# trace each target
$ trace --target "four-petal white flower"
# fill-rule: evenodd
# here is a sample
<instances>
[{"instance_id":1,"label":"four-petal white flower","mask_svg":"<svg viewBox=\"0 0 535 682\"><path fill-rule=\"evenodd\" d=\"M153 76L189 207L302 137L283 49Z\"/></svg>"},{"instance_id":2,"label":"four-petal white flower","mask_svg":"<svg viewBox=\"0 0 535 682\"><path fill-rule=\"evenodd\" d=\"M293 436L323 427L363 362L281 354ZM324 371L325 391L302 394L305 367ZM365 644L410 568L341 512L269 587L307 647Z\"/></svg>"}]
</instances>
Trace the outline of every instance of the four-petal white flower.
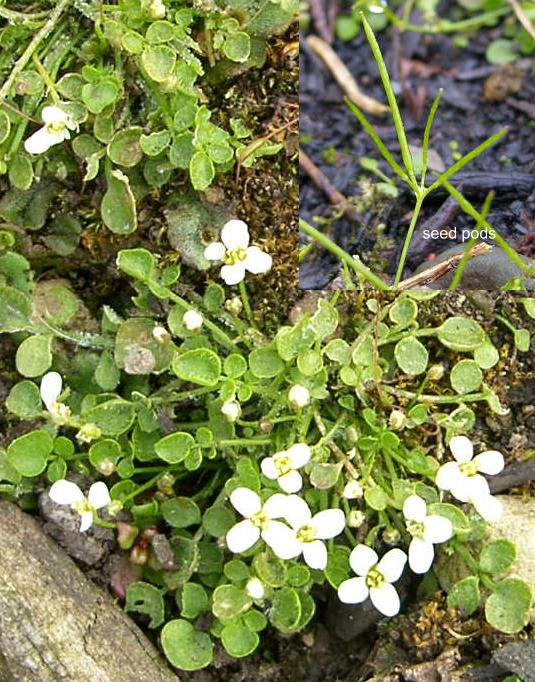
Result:
<instances>
[{"instance_id":1,"label":"four-petal white flower","mask_svg":"<svg viewBox=\"0 0 535 682\"><path fill-rule=\"evenodd\" d=\"M281 506L281 500L273 498L286 497L278 494L271 496L263 505L258 494L254 491L245 487L239 487L230 494L230 501L234 508L245 518L232 527L226 534L226 540L229 550L235 553L244 552L254 545L261 537L280 559L293 559L292 553L288 552L293 539L293 531L287 525L274 519L282 517L284 510Z\"/></svg>"},{"instance_id":2,"label":"four-petal white flower","mask_svg":"<svg viewBox=\"0 0 535 682\"><path fill-rule=\"evenodd\" d=\"M413 572L419 574L426 573L431 567L434 557L434 544L444 543L453 536L453 527L450 520L437 514L428 514L426 502L417 495L411 495L405 501L403 507L403 513L405 517L407 529L412 536L408 552L408 559L409 565Z\"/></svg>"},{"instance_id":3,"label":"four-petal white flower","mask_svg":"<svg viewBox=\"0 0 535 682\"><path fill-rule=\"evenodd\" d=\"M70 138L70 131L78 130L78 126L69 115L58 106L53 105L43 107L41 116L45 125L24 141L24 146L26 151L32 154L41 154L45 152L52 146L59 144L65 140Z\"/></svg>"},{"instance_id":4,"label":"four-petal white flower","mask_svg":"<svg viewBox=\"0 0 535 682\"><path fill-rule=\"evenodd\" d=\"M327 549L323 540L334 538L343 531L345 524L345 513L340 509L326 509L313 515L306 501L297 495L286 495L278 493L270 498L272 506L279 509L280 517L285 519L290 525L292 529L292 535L290 539L283 537L273 539L272 549L278 556L283 551L291 558L296 558L302 553L305 561L310 568L322 570L326 568L328 556Z\"/></svg>"},{"instance_id":5,"label":"four-petal white flower","mask_svg":"<svg viewBox=\"0 0 535 682\"><path fill-rule=\"evenodd\" d=\"M309 445L302 443L296 443L287 450L275 454L262 460L261 465L262 472L267 478L277 481L281 489L288 493L295 493L302 489L302 478L300 474L297 470L307 464L311 457L311 451Z\"/></svg>"},{"instance_id":6,"label":"four-petal white flower","mask_svg":"<svg viewBox=\"0 0 535 682\"><path fill-rule=\"evenodd\" d=\"M58 372L53 371L45 373L42 378L40 384L40 396L46 408L56 424L65 424L71 415L69 407L57 400L63 389L62 377Z\"/></svg>"},{"instance_id":7,"label":"four-petal white flower","mask_svg":"<svg viewBox=\"0 0 535 682\"><path fill-rule=\"evenodd\" d=\"M380 560L376 552L371 548L360 543L352 551L349 559L351 567L358 577L345 580L338 586L338 596L342 602L350 604L364 602L369 596L376 609L386 616L394 616L399 612L400 606L399 596L393 584L400 578L407 560L407 556L401 549L395 548L387 552Z\"/></svg>"},{"instance_id":8,"label":"four-petal white flower","mask_svg":"<svg viewBox=\"0 0 535 682\"><path fill-rule=\"evenodd\" d=\"M501 516L502 508L500 501L491 495L487 480L480 474L494 475L499 473L504 467L504 458L500 452L493 450L485 451L474 457L473 452L473 443L465 436L456 436L451 439L449 446L455 460L442 465L437 472L435 483L443 491L449 491L457 499L462 502L470 502L484 519L488 521L495 521Z\"/></svg>"},{"instance_id":9,"label":"four-petal white flower","mask_svg":"<svg viewBox=\"0 0 535 682\"><path fill-rule=\"evenodd\" d=\"M91 527L97 510L110 504L111 500L109 492L105 483L101 481L92 484L86 497L77 484L67 480L64 479L54 482L49 491L50 498L57 504L64 505L68 505L80 515L80 532L85 532Z\"/></svg>"},{"instance_id":10,"label":"four-petal white flower","mask_svg":"<svg viewBox=\"0 0 535 682\"><path fill-rule=\"evenodd\" d=\"M246 271L256 274L267 273L272 267L272 257L256 246L249 246L249 233L247 224L240 220L230 220L223 227L221 233L221 241L209 244L204 251L204 255L207 260L220 261L225 262L220 271L222 279L229 285L236 285L244 279Z\"/></svg>"}]
</instances>

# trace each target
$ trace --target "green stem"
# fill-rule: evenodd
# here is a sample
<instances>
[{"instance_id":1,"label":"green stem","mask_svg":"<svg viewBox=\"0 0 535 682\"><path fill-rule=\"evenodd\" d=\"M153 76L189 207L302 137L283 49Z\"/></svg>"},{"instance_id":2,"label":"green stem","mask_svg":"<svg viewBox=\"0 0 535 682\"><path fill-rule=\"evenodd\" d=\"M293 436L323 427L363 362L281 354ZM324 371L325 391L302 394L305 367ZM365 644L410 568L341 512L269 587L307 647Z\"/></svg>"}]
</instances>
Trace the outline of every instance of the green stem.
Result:
<instances>
[{"instance_id":1,"label":"green stem","mask_svg":"<svg viewBox=\"0 0 535 682\"><path fill-rule=\"evenodd\" d=\"M208 393L213 392L214 388L212 387L203 387L201 388L193 389L181 392L176 393L172 393L166 396L158 397L153 397L151 402L156 403L178 402L180 401L189 399L193 397L204 395Z\"/></svg>"},{"instance_id":2,"label":"green stem","mask_svg":"<svg viewBox=\"0 0 535 682\"><path fill-rule=\"evenodd\" d=\"M101 527L115 530L117 526L115 522L111 522L105 521L100 518L94 515L93 524L94 525Z\"/></svg>"},{"instance_id":3,"label":"green stem","mask_svg":"<svg viewBox=\"0 0 535 682\"><path fill-rule=\"evenodd\" d=\"M478 393L455 396L451 395L440 396L425 394L418 395L417 393L407 391L390 386L383 386L386 392L399 397L403 397L411 399L415 399L419 402L428 402L436 404L451 404L469 402L474 402L487 399L489 395L482 392Z\"/></svg>"},{"instance_id":4,"label":"green stem","mask_svg":"<svg viewBox=\"0 0 535 682\"><path fill-rule=\"evenodd\" d=\"M451 22L446 20L441 20L434 25L419 25L410 23L400 18L390 9L385 7L384 12L390 21L403 31L409 31L421 33L446 33L466 31L485 23L490 22L510 12L509 8L503 8L482 13L474 17L468 19L455 22Z\"/></svg>"},{"instance_id":5,"label":"green stem","mask_svg":"<svg viewBox=\"0 0 535 682\"><path fill-rule=\"evenodd\" d=\"M405 264L408 252L411 242L413 234L420 212L425 195L417 195L417 199L409 227L405 239L402 251L398 265L393 285L394 290L397 287L402 277Z\"/></svg>"},{"instance_id":6,"label":"green stem","mask_svg":"<svg viewBox=\"0 0 535 682\"><path fill-rule=\"evenodd\" d=\"M239 447L262 446L266 446L271 444L271 439L247 439L225 439L221 440L216 444L220 447Z\"/></svg>"},{"instance_id":7,"label":"green stem","mask_svg":"<svg viewBox=\"0 0 535 682\"><path fill-rule=\"evenodd\" d=\"M374 285L377 289L384 290L389 290L388 285L384 282L363 264L359 261L354 260L349 254L324 235L302 219L299 219L299 225L303 232L320 244L338 258L342 263L346 263L352 270L356 272L359 277L368 281Z\"/></svg>"},{"instance_id":8,"label":"green stem","mask_svg":"<svg viewBox=\"0 0 535 682\"><path fill-rule=\"evenodd\" d=\"M247 318L251 326L256 329L256 325L254 319L253 312L248 297L244 280L242 280L239 284L240 295L244 308Z\"/></svg>"},{"instance_id":9,"label":"green stem","mask_svg":"<svg viewBox=\"0 0 535 682\"><path fill-rule=\"evenodd\" d=\"M7 19L7 20L15 23L20 22L22 23L34 21L38 21L42 19L46 19L47 16L49 16L49 11L44 11L36 13L29 13L27 14L6 8L7 7L0 6L0 17Z\"/></svg>"},{"instance_id":10,"label":"green stem","mask_svg":"<svg viewBox=\"0 0 535 682\"><path fill-rule=\"evenodd\" d=\"M71 4L72 0L60 0L50 14L48 19L38 32L35 35L21 56L17 61L14 67L0 89L0 101L3 101L8 95L11 88L17 77L25 67L41 42L46 38L53 29L66 8Z\"/></svg>"},{"instance_id":11,"label":"green stem","mask_svg":"<svg viewBox=\"0 0 535 682\"><path fill-rule=\"evenodd\" d=\"M54 83L36 53L32 54L32 60L37 70L41 76L48 88L54 102L56 104L60 102L60 98L58 94Z\"/></svg>"},{"instance_id":12,"label":"green stem","mask_svg":"<svg viewBox=\"0 0 535 682\"><path fill-rule=\"evenodd\" d=\"M140 485L132 492L123 498L122 502L125 502L135 498L141 493L153 487L161 477L161 471L155 475L155 476L151 478L145 483Z\"/></svg>"}]
</instances>

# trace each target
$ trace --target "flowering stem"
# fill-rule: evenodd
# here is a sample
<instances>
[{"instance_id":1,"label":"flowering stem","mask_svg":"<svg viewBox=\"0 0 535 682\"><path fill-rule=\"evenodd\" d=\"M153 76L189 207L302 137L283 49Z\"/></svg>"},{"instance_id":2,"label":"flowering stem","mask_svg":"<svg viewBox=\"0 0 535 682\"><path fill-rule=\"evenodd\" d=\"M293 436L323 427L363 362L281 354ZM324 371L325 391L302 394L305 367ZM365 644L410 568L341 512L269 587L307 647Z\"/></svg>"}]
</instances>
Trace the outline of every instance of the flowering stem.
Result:
<instances>
[{"instance_id":1,"label":"flowering stem","mask_svg":"<svg viewBox=\"0 0 535 682\"><path fill-rule=\"evenodd\" d=\"M55 85L47 71L36 53L32 54L32 60L37 70L48 88L54 102L56 104L60 103L60 98L57 92Z\"/></svg>"},{"instance_id":2,"label":"flowering stem","mask_svg":"<svg viewBox=\"0 0 535 682\"><path fill-rule=\"evenodd\" d=\"M93 525L99 526L100 527L112 529L116 529L116 523L114 522L110 522L102 520L102 519L95 515L93 521Z\"/></svg>"},{"instance_id":3,"label":"flowering stem","mask_svg":"<svg viewBox=\"0 0 535 682\"><path fill-rule=\"evenodd\" d=\"M386 392L394 395L411 399L413 398L417 400L417 402L432 402L436 404L451 404L467 402L474 402L487 399L488 395L482 392L478 393L455 396L451 395L439 396L424 394L419 395L416 393L389 386L384 386L383 388Z\"/></svg>"},{"instance_id":4,"label":"flowering stem","mask_svg":"<svg viewBox=\"0 0 535 682\"><path fill-rule=\"evenodd\" d=\"M410 224L406 235L404 243L393 284L393 288L396 289L402 277L408 251L411 243L413 234L425 196L417 195L417 198Z\"/></svg>"},{"instance_id":5,"label":"flowering stem","mask_svg":"<svg viewBox=\"0 0 535 682\"><path fill-rule=\"evenodd\" d=\"M253 314L248 297L243 279L239 284L240 296L249 322L252 327L256 329L256 325L254 319Z\"/></svg>"},{"instance_id":6,"label":"flowering stem","mask_svg":"<svg viewBox=\"0 0 535 682\"><path fill-rule=\"evenodd\" d=\"M125 496L122 500L123 503L130 500L135 498L142 492L151 488L155 485L161 476L161 471L153 477L143 484L142 484L129 494Z\"/></svg>"}]
</instances>

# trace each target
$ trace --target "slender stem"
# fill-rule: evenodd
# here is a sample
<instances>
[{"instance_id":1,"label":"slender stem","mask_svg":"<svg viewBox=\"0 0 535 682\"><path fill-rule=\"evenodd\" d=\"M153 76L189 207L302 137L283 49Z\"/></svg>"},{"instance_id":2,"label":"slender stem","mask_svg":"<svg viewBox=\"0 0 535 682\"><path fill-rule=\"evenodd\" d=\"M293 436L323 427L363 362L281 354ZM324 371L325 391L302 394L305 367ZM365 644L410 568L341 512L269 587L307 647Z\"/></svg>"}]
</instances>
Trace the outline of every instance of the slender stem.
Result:
<instances>
[{"instance_id":1,"label":"slender stem","mask_svg":"<svg viewBox=\"0 0 535 682\"><path fill-rule=\"evenodd\" d=\"M161 476L161 471L155 475L155 476L151 478L145 483L136 487L136 489L122 499L123 503L130 500L135 498L142 492L151 488L155 485Z\"/></svg>"},{"instance_id":2,"label":"slender stem","mask_svg":"<svg viewBox=\"0 0 535 682\"><path fill-rule=\"evenodd\" d=\"M256 326L252 310L247 293L245 283L243 280L239 284L240 296L249 322L252 327L256 329Z\"/></svg>"},{"instance_id":3,"label":"slender stem","mask_svg":"<svg viewBox=\"0 0 535 682\"><path fill-rule=\"evenodd\" d=\"M61 15L67 7L71 4L72 0L60 0L51 13L48 19L38 32L36 33L26 49L16 63L8 77L0 89L0 101L2 101L7 97L12 86L19 74L25 67L40 43L47 37L57 23Z\"/></svg>"},{"instance_id":4,"label":"slender stem","mask_svg":"<svg viewBox=\"0 0 535 682\"><path fill-rule=\"evenodd\" d=\"M398 265L393 285L394 290L399 283L402 277L405 264L408 252L411 242L413 234L425 196L426 195L417 195L417 199L411 220L405 239L402 251Z\"/></svg>"},{"instance_id":5,"label":"slender stem","mask_svg":"<svg viewBox=\"0 0 535 682\"><path fill-rule=\"evenodd\" d=\"M402 31L409 31L421 33L448 33L468 30L478 26L481 24L493 21L501 16L508 13L508 8L503 8L482 13L474 17L468 19L455 22L445 20L441 20L433 25L419 25L410 23L400 18L389 8L385 6L384 12L388 19Z\"/></svg>"},{"instance_id":6,"label":"slender stem","mask_svg":"<svg viewBox=\"0 0 535 682\"><path fill-rule=\"evenodd\" d=\"M454 396L452 395L436 395L422 394L418 396L417 393L403 390L396 387L388 386L384 386L382 390L398 397L402 397L411 399L415 399L419 402L428 402L436 404L452 404L468 402L474 402L488 399L488 394L482 392L471 394Z\"/></svg>"},{"instance_id":7,"label":"slender stem","mask_svg":"<svg viewBox=\"0 0 535 682\"><path fill-rule=\"evenodd\" d=\"M422 151L422 167L421 182L420 187L423 192L425 189L425 179L427 171L429 142L431 129L434 121L435 115L439 105L441 97L444 89L440 88L436 97L431 107L426 124L423 138Z\"/></svg>"},{"instance_id":8,"label":"slender stem","mask_svg":"<svg viewBox=\"0 0 535 682\"><path fill-rule=\"evenodd\" d=\"M219 441L217 445L221 447L236 447L263 446L270 445L271 441L268 439L239 439L224 439Z\"/></svg>"},{"instance_id":9,"label":"slender stem","mask_svg":"<svg viewBox=\"0 0 535 682\"><path fill-rule=\"evenodd\" d=\"M38 21L45 18L49 15L49 11L44 11L36 13L29 13L27 14L6 8L7 7L0 6L0 16L10 21L15 22L19 22L23 23L33 21Z\"/></svg>"},{"instance_id":10,"label":"slender stem","mask_svg":"<svg viewBox=\"0 0 535 682\"><path fill-rule=\"evenodd\" d=\"M37 70L48 88L53 100L56 104L61 100L57 92L55 85L47 71L36 53L32 54L32 60Z\"/></svg>"},{"instance_id":11,"label":"slender stem","mask_svg":"<svg viewBox=\"0 0 535 682\"><path fill-rule=\"evenodd\" d=\"M115 522L110 522L102 520L100 517L94 516L93 522L93 526L94 525L105 528L112 529L116 529L116 526L117 527Z\"/></svg>"},{"instance_id":12,"label":"slender stem","mask_svg":"<svg viewBox=\"0 0 535 682\"><path fill-rule=\"evenodd\" d=\"M313 227L301 218L298 223L303 232L327 249L341 261L347 264L350 268L356 272L358 276L372 283L377 288L381 290L388 290L389 286L363 264L353 258L345 251L320 232Z\"/></svg>"}]
</instances>

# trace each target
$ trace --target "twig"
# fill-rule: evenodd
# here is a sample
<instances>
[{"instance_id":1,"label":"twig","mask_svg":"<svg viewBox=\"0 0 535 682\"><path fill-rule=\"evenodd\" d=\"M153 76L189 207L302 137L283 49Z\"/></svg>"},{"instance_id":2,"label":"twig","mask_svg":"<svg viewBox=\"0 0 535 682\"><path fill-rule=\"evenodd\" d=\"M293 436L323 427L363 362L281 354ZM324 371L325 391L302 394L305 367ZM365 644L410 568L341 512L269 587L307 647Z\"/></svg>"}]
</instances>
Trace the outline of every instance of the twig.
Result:
<instances>
[{"instance_id":1,"label":"twig","mask_svg":"<svg viewBox=\"0 0 535 682\"><path fill-rule=\"evenodd\" d=\"M11 88L15 80L19 74L25 67L40 43L47 37L54 27L62 13L73 0L59 0L59 2L50 14L49 18L41 28L35 35L17 62L6 80L0 89L0 102L4 100L8 95Z\"/></svg>"},{"instance_id":2,"label":"twig","mask_svg":"<svg viewBox=\"0 0 535 682\"><path fill-rule=\"evenodd\" d=\"M522 8L516 0L507 0L513 9L519 21L528 33L535 39L535 29L531 22L524 12Z\"/></svg>"},{"instance_id":3,"label":"twig","mask_svg":"<svg viewBox=\"0 0 535 682\"><path fill-rule=\"evenodd\" d=\"M406 290L420 286L424 286L442 277L455 268L462 258L464 254L460 253L449 258L429 268L424 271L402 281L398 285L397 289L402 290ZM481 243L474 246L469 253L469 258L474 258L485 254L492 250L493 246L485 243Z\"/></svg>"},{"instance_id":4,"label":"twig","mask_svg":"<svg viewBox=\"0 0 535 682\"><path fill-rule=\"evenodd\" d=\"M236 179L238 179L240 174L241 168L244 162L258 149L266 142L279 133L289 128L299 121L299 116L297 116L286 123L286 124L271 131L267 134L258 138L244 148L238 156L238 160L236 172Z\"/></svg>"},{"instance_id":5,"label":"twig","mask_svg":"<svg viewBox=\"0 0 535 682\"><path fill-rule=\"evenodd\" d=\"M316 36L309 36L306 40L307 44L312 50L323 62L329 70L350 101L363 110L374 115L380 116L385 114L390 110L387 106L376 100L364 94L360 89L348 69L327 42Z\"/></svg>"},{"instance_id":6,"label":"twig","mask_svg":"<svg viewBox=\"0 0 535 682\"><path fill-rule=\"evenodd\" d=\"M310 13L317 31L326 43L332 43L333 39L333 35L328 26L326 13L321 0L309 0Z\"/></svg>"}]
</instances>

